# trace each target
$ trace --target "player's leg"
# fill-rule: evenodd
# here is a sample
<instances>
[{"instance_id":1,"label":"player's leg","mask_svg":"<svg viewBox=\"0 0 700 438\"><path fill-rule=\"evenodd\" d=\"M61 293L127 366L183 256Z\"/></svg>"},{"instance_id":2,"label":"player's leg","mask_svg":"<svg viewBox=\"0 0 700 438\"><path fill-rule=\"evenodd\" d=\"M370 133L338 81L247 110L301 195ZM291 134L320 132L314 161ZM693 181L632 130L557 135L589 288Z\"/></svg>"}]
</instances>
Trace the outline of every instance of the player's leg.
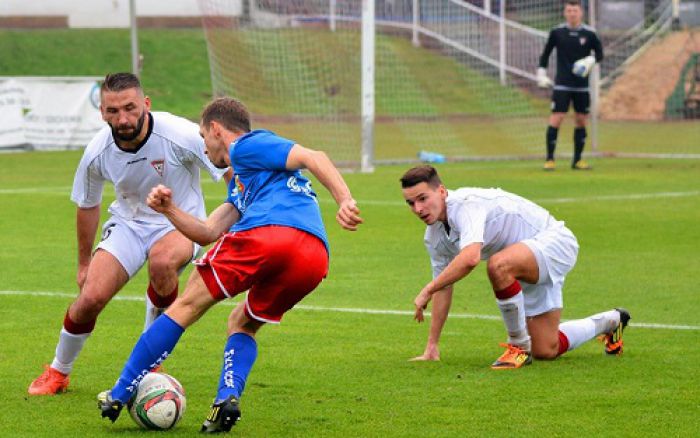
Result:
<instances>
[{"instance_id":1,"label":"player's leg","mask_svg":"<svg viewBox=\"0 0 700 438\"><path fill-rule=\"evenodd\" d=\"M521 242L531 250L535 258L540 271L538 282L526 285L524 293L525 297L525 307L528 319L528 329L531 337L533 356L538 359L553 359L566 352L570 342L560 325L561 310L563 306L562 288L567 274L575 265L578 253L578 243L572 232L561 223L554 223L552 227L539 233L531 239L527 239Z\"/></svg>"},{"instance_id":2,"label":"player's leg","mask_svg":"<svg viewBox=\"0 0 700 438\"><path fill-rule=\"evenodd\" d=\"M223 355L223 363L217 393L209 415L205 420L201 428L202 432L214 432L228 431L240 419L241 413L239 405L239 401L245 387L248 376L257 358L257 344L255 336L260 327L266 323L248 317L245 310L246 302L240 302L230 314L228 322L228 336Z\"/></svg>"},{"instance_id":3,"label":"player's leg","mask_svg":"<svg viewBox=\"0 0 700 438\"><path fill-rule=\"evenodd\" d=\"M170 355L186 328L194 323L212 306L220 300L212 296L198 271L193 271L184 293L169 308L162 317L158 318L147 331L142 334L133 349L114 387L109 391L105 391L98 396L98 405L103 417L109 418L112 422L116 421L122 408L133 395L139 382L149 371L162 363Z\"/></svg>"},{"instance_id":4,"label":"player's leg","mask_svg":"<svg viewBox=\"0 0 700 438\"><path fill-rule=\"evenodd\" d=\"M115 422L123 406L132 396L141 378L150 370L161 364L172 351L186 328L198 320L215 303L249 289L252 284L252 277L259 265L260 259L249 255L245 249L250 245L246 232L224 235L202 259L196 261L197 270L192 273L183 294L175 300L162 317L156 319L149 329L144 332L136 344L115 386L109 391L98 394L98 405L103 416ZM236 245L231 244L235 238Z\"/></svg>"},{"instance_id":5,"label":"player's leg","mask_svg":"<svg viewBox=\"0 0 700 438\"><path fill-rule=\"evenodd\" d=\"M565 345L561 346L559 354L572 350L586 342L599 336L604 336L605 350L607 354L621 354L623 346L622 339L622 334L628 323L631 318L629 312L622 308L618 308L603 312L581 319L568 321L560 324L559 330L564 336Z\"/></svg>"},{"instance_id":6,"label":"player's leg","mask_svg":"<svg viewBox=\"0 0 700 438\"><path fill-rule=\"evenodd\" d=\"M89 266L85 282L81 291L66 313L52 364L36 379L31 384L27 392L33 395L50 395L65 391L68 385L68 377L78 356L95 325L97 317L111 299L140 267L144 261L138 250L140 243L136 237L124 224L107 221L103 227L103 239L98 245Z\"/></svg>"},{"instance_id":7,"label":"player's leg","mask_svg":"<svg viewBox=\"0 0 700 438\"><path fill-rule=\"evenodd\" d=\"M178 293L178 279L179 273L192 258L195 250L195 244L179 232L168 227L162 237L158 237L148 251L149 269L149 283L146 295L146 311L144 332L166 308L176 300Z\"/></svg>"},{"instance_id":8,"label":"player's leg","mask_svg":"<svg viewBox=\"0 0 700 438\"><path fill-rule=\"evenodd\" d=\"M544 170L555 170L555 153L559 129L568 110L569 104L569 93L561 90L554 90L552 96L552 112L549 117L547 130L546 133L546 160Z\"/></svg>"},{"instance_id":9,"label":"player's leg","mask_svg":"<svg viewBox=\"0 0 700 438\"><path fill-rule=\"evenodd\" d=\"M579 170L589 170L592 168L582 159L582 155L585 145L585 141L587 136L586 127L590 104L590 96L588 92L574 92L572 97L575 114L574 145L574 153L572 163L572 169Z\"/></svg>"},{"instance_id":10,"label":"player's leg","mask_svg":"<svg viewBox=\"0 0 700 438\"><path fill-rule=\"evenodd\" d=\"M532 342L532 353L534 358L541 360L554 359L560 355L560 334L559 329L561 309L554 309L547 312L534 316L528 317L527 322L528 330L530 334Z\"/></svg>"},{"instance_id":11,"label":"player's leg","mask_svg":"<svg viewBox=\"0 0 700 438\"><path fill-rule=\"evenodd\" d=\"M553 359L599 336L604 335L606 343L606 354L620 354L622 350L622 333L631 318L629 314L625 309L615 309L603 312L581 319L568 321L560 323L561 310L556 309L545 313L528 318L528 328L532 341L532 353L535 359Z\"/></svg>"},{"instance_id":12,"label":"player's leg","mask_svg":"<svg viewBox=\"0 0 700 438\"><path fill-rule=\"evenodd\" d=\"M508 333L507 351L491 366L495 369L516 368L530 363L531 340L527 328L524 297L519 280L532 284L537 283L540 271L535 256L528 246L521 243L516 243L491 256L487 263L487 273L495 294L498 306Z\"/></svg>"},{"instance_id":13,"label":"player's leg","mask_svg":"<svg viewBox=\"0 0 700 438\"><path fill-rule=\"evenodd\" d=\"M248 377L257 357L257 345L254 334L265 323L279 323L284 314L315 289L327 274L328 258L326 247L317 237L303 231L286 227L262 227L235 235L247 241L247 248L251 254L260 254L259 270L255 275L256 281L249 290L245 302L238 305L229 318L229 337L226 344L218 392L210 413L202 427L203 432L229 431L240 415L238 404Z\"/></svg>"}]
</instances>

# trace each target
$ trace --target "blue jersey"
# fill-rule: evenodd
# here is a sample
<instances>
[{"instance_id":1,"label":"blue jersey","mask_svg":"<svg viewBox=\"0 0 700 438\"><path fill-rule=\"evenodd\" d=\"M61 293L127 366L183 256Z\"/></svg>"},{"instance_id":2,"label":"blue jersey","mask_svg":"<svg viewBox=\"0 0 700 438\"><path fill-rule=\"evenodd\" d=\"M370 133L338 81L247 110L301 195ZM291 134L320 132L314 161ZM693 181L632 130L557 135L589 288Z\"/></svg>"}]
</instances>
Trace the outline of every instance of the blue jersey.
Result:
<instances>
[{"instance_id":1,"label":"blue jersey","mask_svg":"<svg viewBox=\"0 0 700 438\"><path fill-rule=\"evenodd\" d=\"M233 204L239 212L241 217L231 228L232 232L241 231L268 225L278 225L291 227L305 231L321 239L328 250L328 240L321 216L316 195L311 186L311 182L298 170L292 171L286 169L286 164L289 153L295 142L278 136L268 130L255 130L238 138L231 147L230 155L234 176L230 183L227 201Z\"/></svg>"}]
</instances>

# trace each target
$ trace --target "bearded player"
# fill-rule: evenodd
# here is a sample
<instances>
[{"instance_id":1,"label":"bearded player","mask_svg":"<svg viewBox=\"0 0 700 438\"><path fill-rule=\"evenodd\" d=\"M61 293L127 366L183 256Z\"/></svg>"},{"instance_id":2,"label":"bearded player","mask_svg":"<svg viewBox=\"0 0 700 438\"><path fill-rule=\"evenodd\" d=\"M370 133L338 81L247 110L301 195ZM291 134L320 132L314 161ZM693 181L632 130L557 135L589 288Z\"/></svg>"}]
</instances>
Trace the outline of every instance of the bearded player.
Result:
<instances>
[{"instance_id":1,"label":"bearded player","mask_svg":"<svg viewBox=\"0 0 700 438\"><path fill-rule=\"evenodd\" d=\"M205 218L205 208L200 183L200 170L204 170L216 181L227 171L217 169L206 156L203 142L196 124L165 112L151 112L151 101L144 93L138 78L129 72L106 75L100 91L102 119L109 125L98 132L88 145L76 172L71 197L77 205L77 230L78 252L77 284L80 292L66 312L53 361L30 385L28 391L32 395L52 395L66 391L75 361L95 326L97 317L111 299L148 260L149 283L146 295L146 329L177 297L179 272L196 254L198 246L178 232L165 216L148 207L145 202L151 189L162 183L174 188L177 203L182 209L199 218ZM100 217L100 207L105 180L111 182L115 189L116 199L109 207L110 216L103 226L101 240L93 252L93 246Z\"/></svg>"}]
</instances>

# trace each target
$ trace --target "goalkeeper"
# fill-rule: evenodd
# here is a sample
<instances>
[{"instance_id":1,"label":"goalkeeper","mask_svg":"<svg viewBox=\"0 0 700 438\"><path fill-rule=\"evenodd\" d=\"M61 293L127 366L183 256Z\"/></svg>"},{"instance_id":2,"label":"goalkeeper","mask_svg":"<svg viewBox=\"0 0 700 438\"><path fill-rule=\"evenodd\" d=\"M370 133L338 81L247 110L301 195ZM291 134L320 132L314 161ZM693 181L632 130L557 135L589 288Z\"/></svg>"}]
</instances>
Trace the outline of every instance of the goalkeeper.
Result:
<instances>
[{"instance_id":1,"label":"goalkeeper","mask_svg":"<svg viewBox=\"0 0 700 438\"><path fill-rule=\"evenodd\" d=\"M580 0L566 0L564 14L566 22L552 29L539 61L537 72L537 80L538 86L545 88L553 85L552 109L546 134L546 146L547 154L544 170L555 170L555 153L558 131L571 103L573 103L575 114L574 149L572 169L579 170L587 170L591 168L582 158L586 135L586 125L590 104L588 76L594 65L603 59L603 52L601 43L593 29L582 22L583 12ZM557 69L554 85L548 77L546 70L553 48L557 48Z\"/></svg>"}]
</instances>

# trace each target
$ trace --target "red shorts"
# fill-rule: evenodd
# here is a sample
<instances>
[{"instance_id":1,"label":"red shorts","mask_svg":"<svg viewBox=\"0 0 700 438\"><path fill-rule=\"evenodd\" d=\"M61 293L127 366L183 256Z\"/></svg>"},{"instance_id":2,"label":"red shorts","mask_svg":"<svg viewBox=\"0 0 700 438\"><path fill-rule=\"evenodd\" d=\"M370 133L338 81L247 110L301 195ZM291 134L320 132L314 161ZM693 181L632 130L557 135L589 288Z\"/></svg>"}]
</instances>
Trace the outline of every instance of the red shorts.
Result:
<instances>
[{"instance_id":1,"label":"red shorts","mask_svg":"<svg viewBox=\"0 0 700 438\"><path fill-rule=\"evenodd\" d=\"M323 242L314 235L291 227L279 226L265 226L249 230L229 233L225 235L200 259L195 261L198 271L211 294L217 300L229 298L248 290L245 309L247 316L258 321L277 323L281 320L283 314L316 288L326 275L328 270L328 252Z\"/></svg>"}]
</instances>

